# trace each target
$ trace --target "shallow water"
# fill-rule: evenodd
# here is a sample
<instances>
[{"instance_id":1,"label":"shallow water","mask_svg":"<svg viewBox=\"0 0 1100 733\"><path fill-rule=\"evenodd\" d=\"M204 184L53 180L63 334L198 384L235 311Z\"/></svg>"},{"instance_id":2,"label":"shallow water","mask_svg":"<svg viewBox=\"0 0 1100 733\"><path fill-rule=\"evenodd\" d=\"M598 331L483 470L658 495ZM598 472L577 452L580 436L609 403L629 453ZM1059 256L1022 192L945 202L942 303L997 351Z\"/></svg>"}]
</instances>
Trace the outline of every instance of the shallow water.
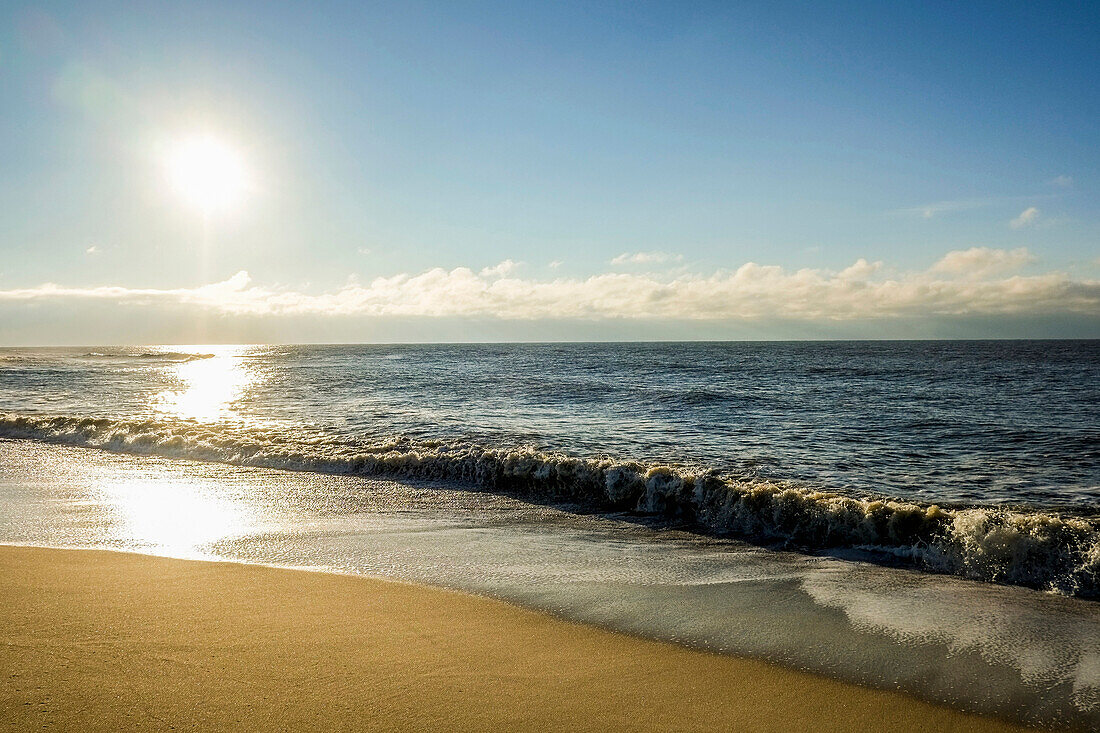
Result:
<instances>
[{"instance_id":1,"label":"shallow water","mask_svg":"<svg viewBox=\"0 0 1100 733\"><path fill-rule=\"evenodd\" d=\"M0 542L129 550L177 557L235 560L420 581L496 596L578 620L645 636L758 657L870 685L903 689L924 698L1027 722L1100 727L1100 604L1024 589L980 583L831 557L781 551L674 530L633 515L579 513L576 506L537 505L494 493L470 491L443 484L414 484L121 454L21 440L0 440Z\"/></svg>"}]
</instances>

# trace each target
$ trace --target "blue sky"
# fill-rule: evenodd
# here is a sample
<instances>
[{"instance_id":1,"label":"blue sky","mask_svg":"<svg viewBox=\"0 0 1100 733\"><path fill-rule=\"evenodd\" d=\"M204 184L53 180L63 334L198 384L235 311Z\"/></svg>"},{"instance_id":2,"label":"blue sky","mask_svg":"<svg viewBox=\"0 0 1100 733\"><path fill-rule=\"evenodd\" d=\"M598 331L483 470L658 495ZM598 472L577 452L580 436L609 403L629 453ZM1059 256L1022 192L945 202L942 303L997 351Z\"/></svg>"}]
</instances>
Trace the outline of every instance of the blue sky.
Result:
<instances>
[{"instance_id":1,"label":"blue sky","mask_svg":"<svg viewBox=\"0 0 1100 733\"><path fill-rule=\"evenodd\" d=\"M923 336L1100 336L1100 91L1100 7L1084 3L148 3L3 4L0 13L0 342L239 340L454 340L512 338L767 338ZM208 217L187 206L165 181L164 160L176 141L195 134L211 135L239 154L250 185L237 202Z\"/></svg>"}]
</instances>

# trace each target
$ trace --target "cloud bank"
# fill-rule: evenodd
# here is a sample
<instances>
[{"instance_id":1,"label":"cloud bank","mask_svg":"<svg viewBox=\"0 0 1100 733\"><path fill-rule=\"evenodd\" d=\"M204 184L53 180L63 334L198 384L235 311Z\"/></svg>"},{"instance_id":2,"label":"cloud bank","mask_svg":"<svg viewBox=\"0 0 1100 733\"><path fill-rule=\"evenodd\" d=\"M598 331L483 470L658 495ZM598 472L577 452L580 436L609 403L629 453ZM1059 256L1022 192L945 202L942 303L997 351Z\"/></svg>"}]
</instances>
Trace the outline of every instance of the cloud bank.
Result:
<instances>
[{"instance_id":1,"label":"cloud bank","mask_svg":"<svg viewBox=\"0 0 1100 733\"><path fill-rule=\"evenodd\" d=\"M771 319L811 323L918 317L942 317L1068 315L1100 318L1100 280L1079 279L1060 272L1020 275L1019 270L1035 260L1026 249L974 248L949 252L926 270L905 272L862 259L841 270L792 269L749 262L737 268L706 273L636 273L606 272L582 278L541 279L518 276L511 260L477 271L463 267L381 277L364 284L353 280L338 289L316 293L254 283L245 270L223 281L192 288L154 289L111 286L76 288L49 283L29 288L0 290L0 305L47 302L75 307L89 300L122 308L168 305L227 316L339 318L360 317L470 318L523 321L542 320L751 322Z\"/></svg>"}]
</instances>

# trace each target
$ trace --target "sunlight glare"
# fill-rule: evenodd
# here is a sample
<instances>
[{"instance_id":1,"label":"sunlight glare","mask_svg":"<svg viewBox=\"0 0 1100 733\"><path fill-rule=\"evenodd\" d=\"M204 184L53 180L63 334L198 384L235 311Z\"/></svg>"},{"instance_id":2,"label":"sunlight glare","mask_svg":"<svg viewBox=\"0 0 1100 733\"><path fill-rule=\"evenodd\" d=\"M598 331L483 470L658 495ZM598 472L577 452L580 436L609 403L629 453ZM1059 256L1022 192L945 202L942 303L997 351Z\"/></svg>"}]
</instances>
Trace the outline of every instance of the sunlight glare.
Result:
<instances>
[{"instance_id":1,"label":"sunlight glare","mask_svg":"<svg viewBox=\"0 0 1100 733\"><path fill-rule=\"evenodd\" d=\"M212 422L226 417L232 412L231 405L254 380L254 376L246 363L246 359L240 358L239 350L213 347L214 353L197 353L189 360L172 366L175 378L182 386L182 390L168 390L155 395L152 406L159 411L203 422Z\"/></svg>"},{"instance_id":2,"label":"sunlight glare","mask_svg":"<svg viewBox=\"0 0 1100 733\"><path fill-rule=\"evenodd\" d=\"M242 158L236 150L216 138L203 136L189 138L176 143L170 150L167 161L168 176L173 188L189 204L199 209L205 214L227 209L239 202L245 189L245 170Z\"/></svg>"},{"instance_id":3,"label":"sunlight glare","mask_svg":"<svg viewBox=\"0 0 1100 733\"><path fill-rule=\"evenodd\" d=\"M186 558L199 558L205 555L204 549L213 542L246 533L250 519L242 506L219 495L201 482L175 482L145 481L139 480L109 483L105 488L106 497L124 524L126 537L139 543L140 547L154 550L158 554Z\"/></svg>"}]
</instances>

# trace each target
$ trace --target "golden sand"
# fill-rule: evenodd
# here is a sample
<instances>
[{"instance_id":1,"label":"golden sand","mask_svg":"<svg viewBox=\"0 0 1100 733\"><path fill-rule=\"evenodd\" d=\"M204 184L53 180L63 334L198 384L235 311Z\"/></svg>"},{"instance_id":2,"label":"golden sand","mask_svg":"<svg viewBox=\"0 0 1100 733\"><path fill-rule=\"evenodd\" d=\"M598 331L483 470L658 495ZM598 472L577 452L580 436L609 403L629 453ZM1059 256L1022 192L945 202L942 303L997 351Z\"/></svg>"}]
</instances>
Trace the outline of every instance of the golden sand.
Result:
<instances>
[{"instance_id":1,"label":"golden sand","mask_svg":"<svg viewBox=\"0 0 1100 733\"><path fill-rule=\"evenodd\" d=\"M891 692L872 690L755 661L706 653L575 624L493 600L434 588L372 579L234 564L185 561L122 553L0 547L0 675L0 730L349 730L649 730L834 731L867 730L987 731L1016 729L1000 721L968 715Z\"/></svg>"}]
</instances>

